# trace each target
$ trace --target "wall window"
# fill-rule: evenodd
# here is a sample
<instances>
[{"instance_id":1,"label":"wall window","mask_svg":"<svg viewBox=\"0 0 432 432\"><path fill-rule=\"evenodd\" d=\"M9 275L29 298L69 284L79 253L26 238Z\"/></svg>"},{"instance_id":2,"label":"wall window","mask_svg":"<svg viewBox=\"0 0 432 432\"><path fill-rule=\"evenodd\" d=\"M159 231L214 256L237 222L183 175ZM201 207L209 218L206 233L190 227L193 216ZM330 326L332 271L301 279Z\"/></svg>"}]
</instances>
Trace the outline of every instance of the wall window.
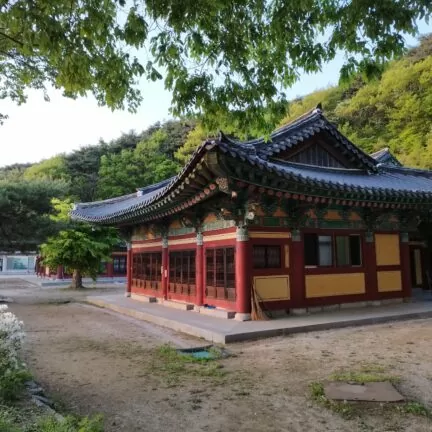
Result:
<instances>
[{"instance_id":1,"label":"wall window","mask_svg":"<svg viewBox=\"0 0 432 432\"><path fill-rule=\"evenodd\" d=\"M332 266L333 262L332 251L332 236L326 235L308 234L304 234L304 243L305 265L308 266Z\"/></svg>"},{"instance_id":2,"label":"wall window","mask_svg":"<svg viewBox=\"0 0 432 432\"><path fill-rule=\"evenodd\" d=\"M360 236L358 235L340 236L338 235L335 237L336 241L336 260L338 266L359 266L362 264L361 255L361 245Z\"/></svg>"},{"instance_id":3,"label":"wall window","mask_svg":"<svg viewBox=\"0 0 432 432\"><path fill-rule=\"evenodd\" d=\"M32 271L34 270L35 262L35 257L33 256L8 256L6 259L6 270L25 271Z\"/></svg>"},{"instance_id":4,"label":"wall window","mask_svg":"<svg viewBox=\"0 0 432 432\"><path fill-rule=\"evenodd\" d=\"M161 281L161 274L162 254L159 252L155 252L151 253L141 253L133 255L133 269L132 274L134 279L137 279L145 281Z\"/></svg>"},{"instance_id":5,"label":"wall window","mask_svg":"<svg viewBox=\"0 0 432 432\"><path fill-rule=\"evenodd\" d=\"M253 246L253 267L258 269L261 268L281 268L281 250L280 246L255 245L257 246Z\"/></svg>"},{"instance_id":6,"label":"wall window","mask_svg":"<svg viewBox=\"0 0 432 432\"><path fill-rule=\"evenodd\" d=\"M170 278L169 280L170 284L174 284L195 285L196 281L196 267L195 258L196 254L195 250L189 250L187 251L169 252L169 258Z\"/></svg>"},{"instance_id":7,"label":"wall window","mask_svg":"<svg viewBox=\"0 0 432 432\"><path fill-rule=\"evenodd\" d=\"M235 248L216 248L214 249L207 249L205 253L206 271L206 296L208 297L232 300L235 300Z\"/></svg>"},{"instance_id":8,"label":"wall window","mask_svg":"<svg viewBox=\"0 0 432 432\"><path fill-rule=\"evenodd\" d=\"M126 274L126 265L127 257L122 255L123 256L114 256L113 259L113 272L116 274Z\"/></svg>"},{"instance_id":9,"label":"wall window","mask_svg":"<svg viewBox=\"0 0 432 432\"><path fill-rule=\"evenodd\" d=\"M304 250L305 266L312 266L330 267L334 266L359 266L362 264L361 243L360 235L321 235L308 233L304 235Z\"/></svg>"}]
</instances>

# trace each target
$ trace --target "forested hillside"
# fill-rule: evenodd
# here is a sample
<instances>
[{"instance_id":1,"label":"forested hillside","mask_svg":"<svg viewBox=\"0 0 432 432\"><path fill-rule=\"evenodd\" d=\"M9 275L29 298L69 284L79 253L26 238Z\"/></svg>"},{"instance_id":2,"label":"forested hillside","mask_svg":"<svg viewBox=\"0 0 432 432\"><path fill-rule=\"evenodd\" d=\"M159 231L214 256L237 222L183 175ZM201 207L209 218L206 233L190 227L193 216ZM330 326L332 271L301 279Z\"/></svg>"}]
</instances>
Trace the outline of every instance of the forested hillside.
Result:
<instances>
[{"instance_id":1,"label":"forested hillside","mask_svg":"<svg viewBox=\"0 0 432 432\"><path fill-rule=\"evenodd\" d=\"M379 78L367 82L360 76L350 83L316 91L291 103L288 116L280 124L284 124L297 117L321 102L326 116L332 121L355 143L369 153L387 146L404 165L432 169L432 36L423 37L419 46L411 50L402 58L388 64ZM101 141L94 145L89 145L66 155L58 155L36 164L16 165L0 169L0 178L34 180L38 179L63 180L68 186L67 194L74 200L90 201L132 192L136 189L176 174L191 154L207 135L214 135L214 131L206 131L200 124L190 120L172 120L153 125L141 133L130 132L108 143Z\"/></svg>"},{"instance_id":2,"label":"forested hillside","mask_svg":"<svg viewBox=\"0 0 432 432\"><path fill-rule=\"evenodd\" d=\"M194 121L177 121L172 120L162 123L156 123L140 133L130 132L110 142L99 141L93 145L87 145L68 154L61 154L34 164L17 164L0 169L0 180L45 180L62 181L67 184L66 195L75 201L91 201L129 193L135 191L137 187L146 185L173 175L180 169L181 165L175 158L174 154L185 142L189 133L195 126Z\"/></svg>"},{"instance_id":3,"label":"forested hillside","mask_svg":"<svg viewBox=\"0 0 432 432\"><path fill-rule=\"evenodd\" d=\"M365 83L360 77L348 86L337 86L314 92L300 100L295 101L290 107L289 116L283 120L283 124L312 108L321 102L326 116L338 125L341 131L357 145L367 152L372 152L387 146L402 163L408 166L432 169L432 34L421 39L419 46L409 51L402 59L389 63L379 79Z\"/></svg>"}]
</instances>

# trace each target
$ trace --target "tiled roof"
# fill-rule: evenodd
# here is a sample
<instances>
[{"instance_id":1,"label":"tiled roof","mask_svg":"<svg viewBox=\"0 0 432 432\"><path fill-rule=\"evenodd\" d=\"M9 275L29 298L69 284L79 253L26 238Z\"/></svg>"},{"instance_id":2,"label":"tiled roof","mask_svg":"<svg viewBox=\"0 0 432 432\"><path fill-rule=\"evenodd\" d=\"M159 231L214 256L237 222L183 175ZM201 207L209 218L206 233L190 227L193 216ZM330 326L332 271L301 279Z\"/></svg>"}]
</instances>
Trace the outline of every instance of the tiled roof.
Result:
<instances>
[{"instance_id":1,"label":"tiled roof","mask_svg":"<svg viewBox=\"0 0 432 432\"><path fill-rule=\"evenodd\" d=\"M246 152L255 151L257 155L263 159L267 159L280 153L295 147L314 135L324 131L328 133L356 160L358 167L374 170L376 165L375 159L361 150L339 132L337 128L330 122L325 117L320 109L314 109L297 119L281 127L271 134L269 141L263 138L241 142L234 140L223 135L221 141L226 143L243 147Z\"/></svg>"},{"instance_id":2,"label":"tiled roof","mask_svg":"<svg viewBox=\"0 0 432 432\"><path fill-rule=\"evenodd\" d=\"M386 148L381 149L378 151L371 154L369 155L373 158L379 163L388 165L401 166L403 166L402 165L398 159L391 153L388 147L384 147Z\"/></svg>"},{"instance_id":3,"label":"tiled roof","mask_svg":"<svg viewBox=\"0 0 432 432\"><path fill-rule=\"evenodd\" d=\"M271 135L271 142L267 143L262 139L243 142L236 141L221 134L219 139L204 143L195 151L190 160L178 175L157 184L138 189L137 193L98 202L77 204L71 214L74 219L107 224L132 223L140 220L160 217L164 209L179 211L183 208L182 200L192 206L203 197L203 193L190 186L191 181L203 167L203 159L210 153L216 153L253 170L264 171L279 180L280 188L289 191L289 185L294 183L304 185L311 189L332 190L338 193L361 194L363 200L379 201L384 199L396 202L402 199L408 199L423 203L432 203L432 172L382 164L375 160L376 154L369 156L357 148L337 131L324 117L319 110L315 110L294 122L283 127ZM323 128L336 137L339 143L362 163L362 167L358 169L325 168L297 163L272 160L270 156L304 140ZM219 166L210 174L215 178L224 175L229 178L230 172L221 172L224 168Z\"/></svg>"}]
</instances>

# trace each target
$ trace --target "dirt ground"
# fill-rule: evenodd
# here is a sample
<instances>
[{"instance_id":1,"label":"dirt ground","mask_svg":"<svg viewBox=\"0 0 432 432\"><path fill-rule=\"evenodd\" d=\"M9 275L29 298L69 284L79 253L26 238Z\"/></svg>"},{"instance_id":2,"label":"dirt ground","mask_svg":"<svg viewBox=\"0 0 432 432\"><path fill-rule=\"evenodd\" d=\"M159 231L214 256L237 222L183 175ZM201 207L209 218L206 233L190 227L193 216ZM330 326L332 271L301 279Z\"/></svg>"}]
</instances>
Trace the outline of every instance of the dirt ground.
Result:
<instances>
[{"instance_id":1,"label":"dirt ground","mask_svg":"<svg viewBox=\"0 0 432 432\"><path fill-rule=\"evenodd\" d=\"M426 417L407 413L392 408L381 411L359 406L353 418L347 419L311 400L309 383L324 381L334 372L358 370L365 365L383 369L388 374L400 378L397 388L410 400L414 400L428 408L432 408L432 320L422 320L310 333L231 345L227 347L233 356L203 366L189 365L182 367L168 363L159 348L167 343L177 346L203 345L205 342L156 326L73 301L75 293L51 289L43 291L38 288L9 282L0 286L0 296L6 293L16 301L9 306L24 322L27 334L24 356L37 381L43 385L50 396L68 409L81 414L104 413L106 431L164 431L197 431L275 432L344 431L415 432L432 431L432 421ZM93 290L93 295L104 290ZM83 293L76 295L82 301Z\"/></svg>"}]
</instances>

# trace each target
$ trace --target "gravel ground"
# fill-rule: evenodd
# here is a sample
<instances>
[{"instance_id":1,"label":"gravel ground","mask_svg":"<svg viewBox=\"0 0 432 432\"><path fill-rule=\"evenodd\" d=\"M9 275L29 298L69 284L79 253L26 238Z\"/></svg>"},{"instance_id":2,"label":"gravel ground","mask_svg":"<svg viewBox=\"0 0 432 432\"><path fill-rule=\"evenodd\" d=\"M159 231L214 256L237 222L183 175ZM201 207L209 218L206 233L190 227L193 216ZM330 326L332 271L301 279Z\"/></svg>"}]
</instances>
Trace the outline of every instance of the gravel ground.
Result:
<instances>
[{"instance_id":1,"label":"gravel ground","mask_svg":"<svg viewBox=\"0 0 432 432\"><path fill-rule=\"evenodd\" d=\"M325 381L331 374L342 371L358 371L366 366L382 370L387 374L400 379L397 386L403 395L427 408L432 408L432 319L318 332L237 344L227 347L234 356L206 364L180 364L171 362L159 348L165 344L185 347L202 345L206 342L173 331L118 315L108 311L74 302L74 298L82 301L84 294L63 290L42 290L16 281L0 285L0 293L14 299L10 307L25 323L27 338L24 356L37 381L41 383L52 398L72 411L82 414L104 413L107 431L192 431L245 431L287 431L298 432L321 431L411 431L432 431L432 422L426 417L402 412L394 405L388 407L357 405L351 420L312 401L309 394L309 383ZM100 290L91 290L93 295L117 288L113 287Z\"/></svg>"}]
</instances>

